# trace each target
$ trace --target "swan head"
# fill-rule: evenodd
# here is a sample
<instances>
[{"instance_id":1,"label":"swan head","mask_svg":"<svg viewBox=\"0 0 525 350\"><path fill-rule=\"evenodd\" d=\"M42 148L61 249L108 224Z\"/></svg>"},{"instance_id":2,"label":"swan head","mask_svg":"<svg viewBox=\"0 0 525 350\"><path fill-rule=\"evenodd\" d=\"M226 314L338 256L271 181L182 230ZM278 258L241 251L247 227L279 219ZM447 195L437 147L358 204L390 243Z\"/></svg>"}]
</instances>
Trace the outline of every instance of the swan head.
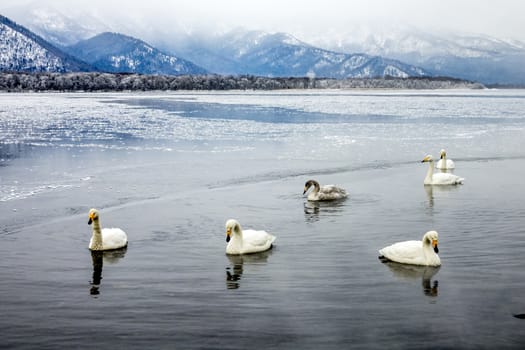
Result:
<instances>
[{"instance_id":1,"label":"swan head","mask_svg":"<svg viewBox=\"0 0 525 350\"><path fill-rule=\"evenodd\" d=\"M229 242L231 238L232 232L234 232L239 229L240 229L240 225L239 222L234 219L228 219L225 225L226 229L226 242Z\"/></svg>"},{"instance_id":2,"label":"swan head","mask_svg":"<svg viewBox=\"0 0 525 350\"><path fill-rule=\"evenodd\" d=\"M439 253L438 244L438 235L437 231L428 231L424 236L424 238L423 239L428 241L432 247L435 253Z\"/></svg>"},{"instance_id":3,"label":"swan head","mask_svg":"<svg viewBox=\"0 0 525 350\"><path fill-rule=\"evenodd\" d=\"M318 188L320 187L318 182L314 180L309 180L305 183L304 188L303 195L307 192L310 187L315 186L313 187Z\"/></svg>"},{"instance_id":4,"label":"swan head","mask_svg":"<svg viewBox=\"0 0 525 350\"><path fill-rule=\"evenodd\" d=\"M446 151L443 149L441 149L440 154L440 159L442 159L446 157Z\"/></svg>"},{"instance_id":5,"label":"swan head","mask_svg":"<svg viewBox=\"0 0 525 350\"><path fill-rule=\"evenodd\" d=\"M98 220L99 216L98 210L97 210L93 208L89 212L89 217L88 224L91 225L93 221Z\"/></svg>"},{"instance_id":6,"label":"swan head","mask_svg":"<svg viewBox=\"0 0 525 350\"><path fill-rule=\"evenodd\" d=\"M432 156L430 155L426 155L428 156L425 156L421 162L423 163L426 162L432 162L434 161Z\"/></svg>"}]
</instances>

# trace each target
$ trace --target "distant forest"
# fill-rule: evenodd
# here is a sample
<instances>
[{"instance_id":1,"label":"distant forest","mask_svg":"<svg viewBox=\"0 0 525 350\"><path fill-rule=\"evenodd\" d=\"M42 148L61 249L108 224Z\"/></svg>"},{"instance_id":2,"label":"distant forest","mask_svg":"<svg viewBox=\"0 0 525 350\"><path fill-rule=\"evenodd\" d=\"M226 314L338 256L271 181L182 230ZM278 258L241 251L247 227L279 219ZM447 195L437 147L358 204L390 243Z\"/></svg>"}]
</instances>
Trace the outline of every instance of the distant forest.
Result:
<instances>
[{"instance_id":1,"label":"distant forest","mask_svg":"<svg viewBox=\"0 0 525 350\"><path fill-rule=\"evenodd\" d=\"M9 92L42 92L46 91L65 92L85 91L91 92L134 91L151 91L158 90L163 91L186 90L268 90L291 89L417 89L484 88L482 84L447 77L381 78L351 78L342 80L326 78L289 77L283 78L274 78L254 76L193 75L176 76L156 75L124 74L116 74L95 72L83 73L36 73L2 72L0 76L0 91Z\"/></svg>"}]
</instances>

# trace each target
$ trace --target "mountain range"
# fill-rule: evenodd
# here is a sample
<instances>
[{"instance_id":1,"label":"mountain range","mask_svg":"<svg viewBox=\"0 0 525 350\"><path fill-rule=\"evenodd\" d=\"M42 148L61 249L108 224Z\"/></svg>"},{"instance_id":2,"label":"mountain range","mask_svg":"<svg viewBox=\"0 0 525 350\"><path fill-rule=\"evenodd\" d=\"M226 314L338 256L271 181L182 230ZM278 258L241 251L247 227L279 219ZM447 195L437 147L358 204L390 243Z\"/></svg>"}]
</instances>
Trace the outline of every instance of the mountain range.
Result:
<instances>
[{"instance_id":1,"label":"mountain range","mask_svg":"<svg viewBox=\"0 0 525 350\"><path fill-rule=\"evenodd\" d=\"M433 75L452 76L473 81L478 81L488 84L518 84L525 85L525 43L515 40L505 40L483 35L443 32L439 34L424 32L413 27L397 25L398 26L372 30L357 26L348 28L348 32L343 33L337 32L328 33L311 39L313 45L341 52L365 52L369 54L393 58L425 69Z\"/></svg>"},{"instance_id":2,"label":"mountain range","mask_svg":"<svg viewBox=\"0 0 525 350\"><path fill-rule=\"evenodd\" d=\"M412 77L431 76L424 69L395 60L363 54L350 54L327 50L318 48L301 41L291 35L284 33L269 33L261 31L250 31L242 29L236 29L223 34L220 38L202 39L198 42L183 49L176 49L185 57L199 65L219 74L245 74L280 77L287 76L310 76L334 78L339 79L352 77L357 78L365 78L391 76L396 77Z\"/></svg>"},{"instance_id":3,"label":"mountain range","mask_svg":"<svg viewBox=\"0 0 525 350\"><path fill-rule=\"evenodd\" d=\"M207 74L206 70L188 61L172 55L164 53L141 40L117 33L112 33L106 32L82 41L70 46L64 47L64 50L76 57L90 64L98 71L117 73L131 73L172 75L193 74Z\"/></svg>"},{"instance_id":4,"label":"mountain range","mask_svg":"<svg viewBox=\"0 0 525 350\"><path fill-rule=\"evenodd\" d=\"M205 72L221 74L245 74L275 77L288 76L310 76L339 78L392 76L397 77L448 76L491 84L512 84L525 85L525 44L517 41L503 40L482 36L453 34L443 35L431 34L410 28L390 28L382 32L361 30L349 27L348 33L324 33L318 37L310 37L308 43L286 33L270 33L252 30L240 29L203 35L190 31L149 28L128 23L129 35L115 33L111 25L90 15L74 16L49 8L44 9L33 6L30 10L32 15L20 17L24 24L55 47L64 51L68 57L73 56L78 60L86 62L92 69L113 72L132 72L150 74L201 74ZM184 63L185 68L170 66L170 62L175 65Z\"/></svg>"},{"instance_id":5,"label":"mountain range","mask_svg":"<svg viewBox=\"0 0 525 350\"><path fill-rule=\"evenodd\" d=\"M123 34L106 32L68 46L61 41L54 46L28 30L3 17L3 33L18 31L18 36L10 35L5 50L18 53L16 57L11 57L15 62L25 51L29 55L35 55L26 49L24 42L34 39L41 49L56 52L63 52L63 57L73 57L80 62L86 62L76 70L85 71L94 70L98 71L120 73L161 74L170 75L215 73L219 74L250 75L273 77L311 77L346 78L350 77L365 78L390 76L395 77L421 77L430 75L425 70L395 60L361 54L345 54L317 48L300 41L290 35L283 33L271 34L259 31L232 31L219 42L192 48L184 52L194 63L171 54L165 53L141 40ZM42 34L54 41L61 40L62 36L46 30ZM5 70L17 70L18 64L6 61L0 67ZM38 66L31 69L35 71L53 71L54 63L50 62L47 67ZM57 71L71 71L76 69L68 66Z\"/></svg>"}]
</instances>

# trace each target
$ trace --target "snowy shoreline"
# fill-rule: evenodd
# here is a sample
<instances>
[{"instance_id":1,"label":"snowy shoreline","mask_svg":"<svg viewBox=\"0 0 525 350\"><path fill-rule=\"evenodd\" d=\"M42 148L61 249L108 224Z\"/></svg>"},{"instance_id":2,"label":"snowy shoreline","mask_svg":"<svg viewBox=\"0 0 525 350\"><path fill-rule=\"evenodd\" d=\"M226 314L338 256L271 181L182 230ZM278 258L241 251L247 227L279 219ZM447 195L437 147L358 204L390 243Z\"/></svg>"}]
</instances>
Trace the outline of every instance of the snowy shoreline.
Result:
<instances>
[{"instance_id":1,"label":"snowy shoreline","mask_svg":"<svg viewBox=\"0 0 525 350\"><path fill-rule=\"evenodd\" d=\"M287 77L263 77L248 75L237 76L227 75L183 75L179 76L101 73L97 72L81 73L39 73L1 72L0 77L0 91L15 92L42 91L70 92L77 91L153 91L208 90L212 91L231 90L278 90L301 89L410 89L418 90L425 89L485 89L484 84L446 77L419 77L397 78L392 77L380 78L351 78L342 80L330 78Z\"/></svg>"}]
</instances>

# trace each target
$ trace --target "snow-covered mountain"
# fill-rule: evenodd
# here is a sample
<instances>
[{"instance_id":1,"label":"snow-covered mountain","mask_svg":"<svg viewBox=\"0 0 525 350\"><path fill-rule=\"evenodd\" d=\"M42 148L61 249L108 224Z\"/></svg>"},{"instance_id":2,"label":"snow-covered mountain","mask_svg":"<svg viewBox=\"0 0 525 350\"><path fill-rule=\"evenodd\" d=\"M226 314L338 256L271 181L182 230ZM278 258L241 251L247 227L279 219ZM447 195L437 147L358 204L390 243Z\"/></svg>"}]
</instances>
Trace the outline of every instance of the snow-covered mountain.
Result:
<instances>
[{"instance_id":1,"label":"snow-covered mountain","mask_svg":"<svg viewBox=\"0 0 525 350\"><path fill-rule=\"evenodd\" d=\"M125 50L122 43L117 43L121 38L113 38L117 42L110 43L109 39L95 36L92 41L86 38L109 28L124 27L143 38L147 38L154 46L162 49L168 57L170 52L194 63L213 73L226 74L249 74L267 76L318 76L339 78L350 77L374 77L387 76L404 77L429 75L423 69L394 60L363 54L345 54L317 48L283 33L269 33L239 29L216 35L210 34L203 36L191 31L185 32L179 27L175 30L135 23L131 20L122 22L121 18L114 18L114 22L98 20L92 13L76 13L70 9L66 12L34 2L30 5L11 8L9 13L24 21L24 24L57 45L67 45L67 51L103 70L117 72L128 71L135 72L140 59L143 63L141 73L178 74L166 69L165 63L170 60L157 54L156 58L146 58L146 54L130 48L133 44L128 40ZM86 47L90 45L94 49L87 53ZM160 60L164 63L153 64L153 60ZM100 50L100 54L93 55L96 50ZM29 11L30 17L23 14ZM142 42L138 46L148 45ZM113 46L114 50L107 50Z\"/></svg>"},{"instance_id":2,"label":"snow-covered mountain","mask_svg":"<svg viewBox=\"0 0 525 350\"><path fill-rule=\"evenodd\" d=\"M199 32L198 28L184 28L174 13L172 23L159 22L127 16L125 12L97 14L94 10L88 13L76 13L73 5L56 10L36 3L11 9L8 13L14 18L57 45L69 45L106 31L116 31L139 38L168 54L188 60L214 73L251 74L271 76L288 76L309 75L334 77L405 76L448 76L481 82L487 84L525 84L525 42L492 38L483 35L429 31L397 24L392 26L368 24L348 24L344 32L327 29L315 35L295 32L294 37L281 33L267 33L249 30Z\"/></svg>"},{"instance_id":3,"label":"snow-covered mountain","mask_svg":"<svg viewBox=\"0 0 525 350\"><path fill-rule=\"evenodd\" d=\"M76 57L89 63L99 70L107 72L176 75L189 74L205 74L206 70L188 61L172 55L164 53L142 41L122 34L105 32L90 39L84 40L66 48L68 52Z\"/></svg>"},{"instance_id":4,"label":"snow-covered mountain","mask_svg":"<svg viewBox=\"0 0 525 350\"><path fill-rule=\"evenodd\" d=\"M37 2L34 2L28 5L8 8L5 14L10 18L13 18L30 30L36 33L44 39L57 47L64 47L92 37L102 32L112 30L108 24L91 14L83 13L76 15L68 13L64 10L60 10L55 7Z\"/></svg>"},{"instance_id":5,"label":"snow-covered mountain","mask_svg":"<svg viewBox=\"0 0 525 350\"><path fill-rule=\"evenodd\" d=\"M0 71L50 72L91 71L92 67L86 63L67 54L24 27L19 25L7 18L0 15Z\"/></svg>"},{"instance_id":6,"label":"snow-covered mountain","mask_svg":"<svg viewBox=\"0 0 525 350\"><path fill-rule=\"evenodd\" d=\"M209 39L202 39L198 44L172 47L185 57L211 71L222 74L247 74L278 77L285 76L311 76L335 78L365 78L391 76L395 77L426 76L430 74L423 69L394 60L363 54L347 54L317 48L299 40L289 34L281 33L269 33L261 31L248 31L241 29L237 29Z\"/></svg>"},{"instance_id":7,"label":"snow-covered mountain","mask_svg":"<svg viewBox=\"0 0 525 350\"><path fill-rule=\"evenodd\" d=\"M349 53L354 52L366 52L370 54L394 58L423 68L435 75L451 76L491 84L495 83L510 84L525 84L525 43L514 40L504 40L481 35L437 32L429 33L416 28L399 26L384 28L382 30L374 29L362 25L351 28L346 32L329 32L310 39L313 44L326 49Z\"/></svg>"}]
</instances>

